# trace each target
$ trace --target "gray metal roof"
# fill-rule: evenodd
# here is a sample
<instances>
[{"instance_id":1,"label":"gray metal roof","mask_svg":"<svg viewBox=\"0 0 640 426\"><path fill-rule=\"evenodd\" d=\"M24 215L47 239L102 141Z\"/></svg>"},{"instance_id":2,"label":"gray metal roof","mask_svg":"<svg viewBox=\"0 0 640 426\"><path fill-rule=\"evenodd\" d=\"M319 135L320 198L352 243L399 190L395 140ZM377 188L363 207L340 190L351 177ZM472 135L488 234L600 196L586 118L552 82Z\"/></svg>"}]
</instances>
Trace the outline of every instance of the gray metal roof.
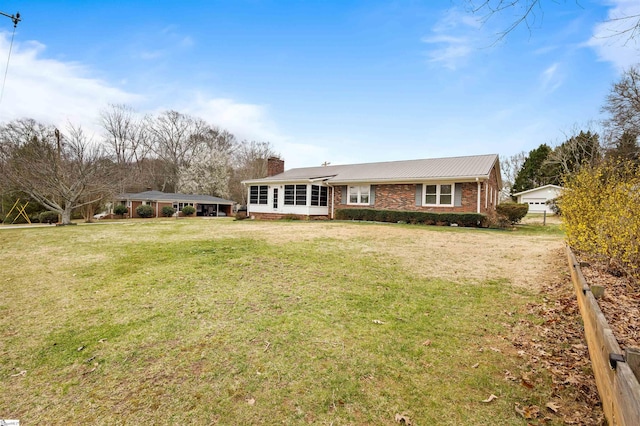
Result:
<instances>
[{"instance_id":1,"label":"gray metal roof","mask_svg":"<svg viewBox=\"0 0 640 426\"><path fill-rule=\"evenodd\" d=\"M427 180L448 180L455 179L462 180L480 178L488 178L494 165L498 160L498 154L483 155L399 161L314 167L291 169L280 174L266 178L245 181L245 183L268 182L328 180L332 184L363 182L417 182Z\"/></svg>"},{"instance_id":2,"label":"gray metal roof","mask_svg":"<svg viewBox=\"0 0 640 426\"><path fill-rule=\"evenodd\" d=\"M173 193L166 193L159 191L144 191L146 192L134 193L127 193L119 194L115 199L124 200L158 201L173 202L193 202L203 204L213 204L234 205L233 201L207 195Z\"/></svg>"}]
</instances>

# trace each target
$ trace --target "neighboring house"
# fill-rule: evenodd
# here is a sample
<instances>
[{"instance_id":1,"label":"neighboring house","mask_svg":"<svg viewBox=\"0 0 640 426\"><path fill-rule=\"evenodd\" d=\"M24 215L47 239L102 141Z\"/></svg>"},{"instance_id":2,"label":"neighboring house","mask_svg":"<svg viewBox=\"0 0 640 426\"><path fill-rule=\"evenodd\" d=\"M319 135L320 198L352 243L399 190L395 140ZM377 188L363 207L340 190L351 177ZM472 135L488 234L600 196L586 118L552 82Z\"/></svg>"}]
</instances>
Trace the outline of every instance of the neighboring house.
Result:
<instances>
[{"instance_id":1,"label":"neighboring house","mask_svg":"<svg viewBox=\"0 0 640 426\"><path fill-rule=\"evenodd\" d=\"M124 193L115 197L116 203L122 204L127 206L129 211L128 215L133 218L139 217L136 213L136 208L142 205L146 204L151 206L154 212L154 217L162 217L162 208L166 206L172 207L179 213L185 205L191 206L195 208L197 216L230 216L232 212L232 207L235 203L232 201L212 196L174 193L166 193L159 191L146 191L139 193Z\"/></svg>"},{"instance_id":2,"label":"neighboring house","mask_svg":"<svg viewBox=\"0 0 640 426\"><path fill-rule=\"evenodd\" d=\"M279 218L291 215L307 218L334 218L336 209L353 208L365 208L412 211L489 213L494 211L498 200L501 181L498 154L472 156L316 167L284 170L284 161L277 158L268 158L268 177L243 181L248 191L248 215L257 218Z\"/></svg>"},{"instance_id":3,"label":"neighboring house","mask_svg":"<svg viewBox=\"0 0 640 426\"><path fill-rule=\"evenodd\" d=\"M555 213L553 211L547 203L547 201L554 199L561 195L564 188L556 185L549 184L540 187L516 193L512 195L517 198L517 203L529 204L529 213L542 213L546 212L551 214Z\"/></svg>"}]
</instances>

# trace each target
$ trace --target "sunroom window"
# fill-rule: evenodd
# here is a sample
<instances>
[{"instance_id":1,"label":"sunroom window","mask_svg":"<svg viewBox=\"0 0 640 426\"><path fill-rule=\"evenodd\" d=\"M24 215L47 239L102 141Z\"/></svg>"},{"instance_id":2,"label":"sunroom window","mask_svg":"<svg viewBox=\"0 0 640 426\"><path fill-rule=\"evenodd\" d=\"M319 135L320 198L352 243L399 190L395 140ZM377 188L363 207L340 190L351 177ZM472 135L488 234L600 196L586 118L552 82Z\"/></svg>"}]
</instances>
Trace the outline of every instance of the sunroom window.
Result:
<instances>
[{"instance_id":1,"label":"sunroom window","mask_svg":"<svg viewBox=\"0 0 640 426\"><path fill-rule=\"evenodd\" d=\"M250 204L268 204L268 186L264 185L259 186L250 186Z\"/></svg>"}]
</instances>

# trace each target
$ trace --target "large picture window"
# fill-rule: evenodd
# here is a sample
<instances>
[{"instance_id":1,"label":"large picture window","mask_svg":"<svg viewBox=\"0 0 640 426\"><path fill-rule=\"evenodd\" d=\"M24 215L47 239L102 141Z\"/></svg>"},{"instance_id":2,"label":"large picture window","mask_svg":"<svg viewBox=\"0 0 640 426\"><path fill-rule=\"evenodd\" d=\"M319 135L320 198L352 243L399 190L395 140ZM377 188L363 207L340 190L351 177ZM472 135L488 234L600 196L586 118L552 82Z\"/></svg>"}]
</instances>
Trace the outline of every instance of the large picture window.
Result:
<instances>
[{"instance_id":1,"label":"large picture window","mask_svg":"<svg viewBox=\"0 0 640 426\"><path fill-rule=\"evenodd\" d=\"M364 185L362 186L348 186L348 204L364 204L369 205L370 199L370 185Z\"/></svg>"},{"instance_id":2,"label":"large picture window","mask_svg":"<svg viewBox=\"0 0 640 426\"><path fill-rule=\"evenodd\" d=\"M424 185L424 205L452 206L454 203L454 184L437 184L435 185Z\"/></svg>"},{"instance_id":3,"label":"large picture window","mask_svg":"<svg viewBox=\"0 0 640 426\"><path fill-rule=\"evenodd\" d=\"M307 185L284 185L284 204L287 205L303 205L303 206L307 204Z\"/></svg>"},{"instance_id":4,"label":"large picture window","mask_svg":"<svg viewBox=\"0 0 640 426\"><path fill-rule=\"evenodd\" d=\"M328 205L327 201L328 197L328 188L316 185L311 185L311 206L326 206Z\"/></svg>"},{"instance_id":5,"label":"large picture window","mask_svg":"<svg viewBox=\"0 0 640 426\"><path fill-rule=\"evenodd\" d=\"M268 186L264 185L259 186L250 186L250 197L249 204L268 204Z\"/></svg>"}]
</instances>

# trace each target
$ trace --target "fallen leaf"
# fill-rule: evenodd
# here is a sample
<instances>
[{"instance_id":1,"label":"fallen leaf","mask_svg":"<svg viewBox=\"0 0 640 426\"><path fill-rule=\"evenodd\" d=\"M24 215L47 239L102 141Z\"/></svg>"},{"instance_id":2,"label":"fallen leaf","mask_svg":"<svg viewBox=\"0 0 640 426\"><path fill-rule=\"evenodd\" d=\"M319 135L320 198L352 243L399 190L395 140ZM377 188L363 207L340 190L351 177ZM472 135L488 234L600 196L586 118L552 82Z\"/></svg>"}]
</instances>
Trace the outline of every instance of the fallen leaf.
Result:
<instances>
[{"instance_id":1,"label":"fallen leaf","mask_svg":"<svg viewBox=\"0 0 640 426\"><path fill-rule=\"evenodd\" d=\"M559 404L558 404L554 402L550 402L546 404L546 408L555 413L557 413L560 407Z\"/></svg>"},{"instance_id":2,"label":"fallen leaf","mask_svg":"<svg viewBox=\"0 0 640 426\"><path fill-rule=\"evenodd\" d=\"M82 351L85 347L86 346L82 346L78 347L77 351Z\"/></svg>"},{"instance_id":3,"label":"fallen leaf","mask_svg":"<svg viewBox=\"0 0 640 426\"><path fill-rule=\"evenodd\" d=\"M474 369L479 367L479 363L475 363L477 364L472 365L472 369L473 367Z\"/></svg>"},{"instance_id":4,"label":"fallen leaf","mask_svg":"<svg viewBox=\"0 0 640 426\"><path fill-rule=\"evenodd\" d=\"M527 388L529 389L533 389L534 387L534 385L523 378L521 380L521 384Z\"/></svg>"},{"instance_id":5,"label":"fallen leaf","mask_svg":"<svg viewBox=\"0 0 640 426\"><path fill-rule=\"evenodd\" d=\"M18 372L20 373L13 374L9 377L17 377L26 375L27 371L25 370L21 370L23 371Z\"/></svg>"},{"instance_id":6,"label":"fallen leaf","mask_svg":"<svg viewBox=\"0 0 640 426\"><path fill-rule=\"evenodd\" d=\"M395 421L401 424L403 424L407 426L409 426L413 424L408 416L404 415L405 414L401 415L396 413L395 416Z\"/></svg>"},{"instance_id":7,"label":"fallen leaf","mask_svg":"<svg viewBox=\"0 0 640 426\"><path fill-rule=\"evenodd\" d=\"M245 400L247 401L246 402L250 405L252 406L255 405L255 401L256 402L254 398L249 398Z\"/></svg>"},{"instance_id":8,"label":"fallen leaf","mask_svg":"<svg viewBox=\"0 0 640 426\"><path fill-rule=\"evenodd\" d=\"M431 340L427 340L423 342L422 345L427 346L431 345L432 341L431 343Z\"/></svg>"},{"instance_id":9,"label":"fallen leaf","mask_svg":"<svg viewBox=\"0 0 640 426\"><path fill-rule=\"evenodd\" d=\"M538 417L539 413L539 409L536 405L521 407L517 403L515 406L515 411L523 417L523 418L528 419L533 419Z\"/></svg>"},{"instance_id":10,"label":"fallen leaf","mask_svg":"<svg viewBox=\"0 0 640 426\"><path fill-rule=\"evenodd\" d=\"M385 323L380 320L376 320L378 319L374 320L373 319L373 323L378 324L383 324Z\"/></svg>"},{"instance_id":11,"label":"fallen leaf","mask_svg":"<svg viewBox=\"0 0 640 426\"><path fill-rule=\"evenodd\" d=\"M492 394L486 399L481 401L481 402L485 403L489 403L498 398L496 395Z\"/></svg>"},{"instance_id":12,"label":"fallen leaf","mask_svg":"<svg viewBox=\"0 0 640 426\"><path fill-rule=\"evenodd\" d=\"M497 348L491 347L490 348L491 350L495 352L501 353L501 350Z\"/></svg>"}]
</instances>

